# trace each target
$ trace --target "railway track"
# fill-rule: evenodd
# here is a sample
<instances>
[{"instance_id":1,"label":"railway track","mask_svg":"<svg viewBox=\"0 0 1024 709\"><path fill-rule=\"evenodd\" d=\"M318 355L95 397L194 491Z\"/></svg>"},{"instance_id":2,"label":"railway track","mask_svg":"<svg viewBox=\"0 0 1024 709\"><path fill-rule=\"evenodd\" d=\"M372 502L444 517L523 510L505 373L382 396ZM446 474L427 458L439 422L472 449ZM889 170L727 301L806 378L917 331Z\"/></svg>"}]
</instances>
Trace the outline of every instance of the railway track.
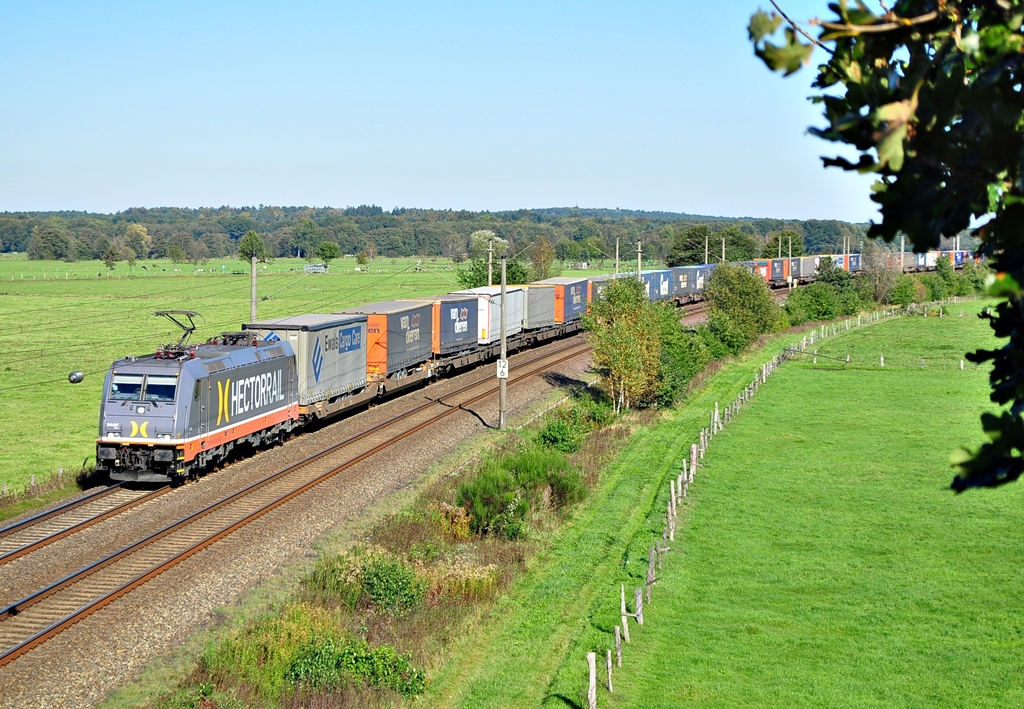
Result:
<instances>
[{"instance_id":1,"label":"railway track","mask_svg":"<svg viewBox=\"0 0 1024 709\"><path fill-rule=\"evenodd\" d=\"M440 399L431 400L410 409L369 430L350 437L250 485L63 578L0 610L0 667L7 664L167 570L328 479L461 409L494 394L499 388L489 376L457 389ZM586 344L578 342L518 363L509 371L509 385L591 351Z\"/></svg>"},{"instance_id":2,"label":"railway track","mask_svg":"<svg viewBox=\"0 0 1024 709\"><path fill-rule=\"evenodd\" d=\"M45 512L0 529L0 565L4 564L67 536L82 530L154 498L167 491L169 486L150 491L129 489L119 483L54 508Z\"/></svg>"}]
</instances>

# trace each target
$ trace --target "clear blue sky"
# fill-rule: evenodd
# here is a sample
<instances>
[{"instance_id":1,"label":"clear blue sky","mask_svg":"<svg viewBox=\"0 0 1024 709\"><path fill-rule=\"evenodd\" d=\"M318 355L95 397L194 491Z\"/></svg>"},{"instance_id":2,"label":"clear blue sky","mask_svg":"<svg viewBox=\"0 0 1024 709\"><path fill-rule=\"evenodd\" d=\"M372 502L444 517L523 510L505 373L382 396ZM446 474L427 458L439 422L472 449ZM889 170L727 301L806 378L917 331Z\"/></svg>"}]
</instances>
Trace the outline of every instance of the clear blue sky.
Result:
<instances>
[{"instance_id":1,"label":"clear blue sky","mask_svg":"<svg viewBox=\"0 0 1024 709\"><path fill-rule=\"evenodd\" d=\"M875 212L868 198L869 178L821 168L820 155L834 153L834 147L805 133L823 120L807 100L812 71L786 79L771 74L753 55L745 27L758 2L516 2L512 3L326 2L3 2L0 42L0 211L74 209L108 212L135 206L377 205L488 210L554 206L614 207L720 215L869 220ZM825 14L825 0L787 0L783 6L796 19Z\"/></svg>"}]
</instances>

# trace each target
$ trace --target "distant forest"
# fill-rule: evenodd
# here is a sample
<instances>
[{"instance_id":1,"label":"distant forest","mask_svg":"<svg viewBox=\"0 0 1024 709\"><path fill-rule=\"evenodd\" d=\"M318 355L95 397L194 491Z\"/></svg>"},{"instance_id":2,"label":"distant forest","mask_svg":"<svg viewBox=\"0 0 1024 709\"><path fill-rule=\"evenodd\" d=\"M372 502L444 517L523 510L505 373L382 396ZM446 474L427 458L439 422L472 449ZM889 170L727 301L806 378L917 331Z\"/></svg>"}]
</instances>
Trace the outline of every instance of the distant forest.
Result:
<instances>
[{"instance_id":1,"label":"distant forest","mask_svg":"<svg viewBox=\"0 0 1024 709\"><path fill-rule=\"evenodd\" d=\"M397 208L388 212L372 204L347 209L261 206L250 208L135 208L114 214L75 212L0 213L0 252L28 252L30 258L74 260L103 259L113 252L124 258L156 258L182 256L194 261L235 255L240 238L252 229L260 234L274 257L311 255L322 241L334 241L344 255L365 252L385 257L442 256L458 259L469 251L471 233L486 229L509 242L512 253L522 253L543 238L561 260L601 260L614 257L617 238L623 262L635 259L636 240L641 239L645 260L664 260L678 234L701 223L715 231L747 236L754 246L754 255L779 232L790 229L800 235L808 253L839 252L846 236L857 251L867 226L834 220L793 220L707 217L687 214L607 209L554 208L500 212L482 212Z\"/></svg>"}]
</instances>

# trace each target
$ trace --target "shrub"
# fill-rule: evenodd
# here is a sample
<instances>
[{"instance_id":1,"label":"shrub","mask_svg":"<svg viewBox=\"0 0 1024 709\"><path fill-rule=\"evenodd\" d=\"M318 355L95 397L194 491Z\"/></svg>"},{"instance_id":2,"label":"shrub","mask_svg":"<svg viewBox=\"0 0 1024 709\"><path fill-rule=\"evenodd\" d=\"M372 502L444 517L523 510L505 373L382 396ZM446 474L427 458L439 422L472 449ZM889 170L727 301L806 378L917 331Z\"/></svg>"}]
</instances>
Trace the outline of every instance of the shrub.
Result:
<instances>
[{"instance_id":1,"label":"shrub","mask_svg":"<svg viewBox=\"0 0 1024 709\"><path fill-rule=\"evenodd\" d=\"M483 467L473 479L462 483L457 490L456 503L469 511L471 529L478 534L493 534L510 538L517 538L523 531L522 523L527 513L527 504L518 493L519 485L512 474L495 461L491 461Z\"/></svg>"},{"instance_id":2,"label":"shrub","mask_svg":"<svg viewBox=\"0 0 1024 709\"><path fill-rule=\"evenodd\" d=\"M713 359L721 359L738 353L748 343L745 335L733 321L731 317L719 311L712 311L705 325L701 326L698 330Z\"/></svg>"},{"instance_id":3,"label":"shrub","mask_svg":"<svg viewBox=\"0 0 1024 709\"><path fill-rule=\"evenodd\" d=\"M364 642L351 644L335 636L317 634L302 645L285 673L285 678L293 685L323 690L337 688L361 682L376 688L389 688L406 697L422 694L426 688L426 676L424 671L416 669L412 666L410 658L400 654L391 646L384 645L372 648Z\"/></svg>"},{"instance_id":4,"label":"shrub","mask_svg":"<svg viewBox=\"0 0 1024 709\"><path fill-rule=\"evenodd\" d=\"M899 305L905 308L915 301L915 280L911 275L901 274L897 279L896 285L889 294L888 299L888 303Z\"/></svg>"},{"instance_id":5,"label":"shrub","mask_svg":"<svg viewBox=\"0 0 1024 709\"><path fill-rule=\"evenodd\" d=\"M260 696L270 699L277 697L287 690L286 672L296 656L298 648L315 635L328 635L338 632L336 622L329 611L303 603L294 603L286 606L279 612L249 624L238 633L207 648L200 659L200 667L215 684L226 681L243 683L250 686Z\"/></svg>"},{"instance_id":6,"label":"shrub","mask_svg":"<svg viewBox=\"0 0 1024 709\"><path fill-rule=\"evenodd\" d=\"M511 539L519 538L526 531L526 517L531 506L535 507L543 501L544 491L548 490L549 498L554 507L563 507L579 501L585 494L585 486L582 477L561 453L542 447L530 446L518 452L488 461L473 479L462 483L457 490L456 502L469 511L471 528L478 534L501 536Z\"/></svg>"},{"instance_id":7,"label":"shrub","mask_svg":"<svg viewBox=\"0 0 1024 709\"><path fill-rule=\"evenodd\" d=\"M400 560L383 555L374 555L366 562L361 571L361 588L366 598L380 609L394 613L403 613L420 602L426 593L426 586L417 576L413 570Z\"/></svg>"},{"instance_id":8,"label":"shrub","mask_svg":"<svg viewBox=\"0 0 1024 709\"><path fill-rule=\"evenodd\" d=\"M305 587L335 599L352 608L361 603L369 603L384 611L400 614L419 603L425 595L426 587L411 568L389 553L379 549L354 549L347 554L321 557L317 562L312 572L301 581Z\"/></svg>"},{"instance_id":9,"label":"shrub","mask_svg":"<svg viewBox=\"0 0 1024 709\"><path fill-rule=\"evenodd\" d=\"M443 502L438 505L431 505L431 516L444 536L455 541L461 541L467 539L470 534L470 516L463 507L450 505Z\"/></svg>"},{"instance_id":10,"label":"shrub","mask_svg":"<svg viewBox=\"0 0 1024 709\"><path fill-rule=\"evenodd\" d=\"M582 446L587 430L564 417L558 417L548 422L539 432L537 436L539 442L543 445L567 454L577 452Z\"/></svg>"}]
</instances>

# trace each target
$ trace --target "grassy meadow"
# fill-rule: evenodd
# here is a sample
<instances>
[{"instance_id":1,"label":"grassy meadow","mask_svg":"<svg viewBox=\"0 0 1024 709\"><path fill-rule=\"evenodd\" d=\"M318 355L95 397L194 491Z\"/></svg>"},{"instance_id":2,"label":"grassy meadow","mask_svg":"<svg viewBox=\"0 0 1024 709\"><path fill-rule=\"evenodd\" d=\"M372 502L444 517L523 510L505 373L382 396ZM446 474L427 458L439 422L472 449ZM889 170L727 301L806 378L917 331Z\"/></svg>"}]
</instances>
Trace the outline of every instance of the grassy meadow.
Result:
<instances>
[{"instance_id":1,"label":"grassy meadow","mask_svg":"<svg viewBox=\"0 0 1024 709\"><path fill-rule=\"evenodd\" d=\"M180 331L165 319L151 317L156 310L193 310L204 316L191 341L201 341L224 330L237 329L249 316L249 266L236 259L215 259L204 265L174 264L167 260L140 260L133 268L122 262L109 272L100 261L71 263L27 260L23 254L0 254L0 483L6 482L11 490L23 489L33 473L42 479L61 466L72 473L93 457L102 379L111 362L126 355L152 352L157 345L177 341ZM260 270L258 284L260 318L282 317L309 312L327 312L377 300L427 296L457 289L455 267L448 259L379 258L357 273L355 258L333 260L329 274L304 274L302 259L277 259ZM85 381L77 386L67 383L68 372L85 371Z\"/></svg>"},{"instance_id":2,"label":"grassy meadow","mask_svg":"<svg viewBox=\"0 0 1024 709\"><path fill-rule=\"evenodd\" d=\"M977 416L988 407L986 370L959 364L961 352L994 342L986 324L973 317L982 303L964 304L965 316L897 318L816 343L821 358L788 362L712 446L689 499L642 628L634 625L612 696L599 689L599 707L758 706L1012 706L1024 702L1021 606L1024 593L1016 582L1024 557L1024 490L1019 486L953 495L947 455L956 444L978 445L982 439ZM428 704L441 707L585 706L585 652L612 647L620 582L630 589L642 584L648 547L661 538L668 481L716 401L727 402L749 380L762 355L731 363L685 406L636 436L608 470L603 483L543 557L502 600L489 623L453 649L432 679Z\"/></svg>"}]
</instances>

